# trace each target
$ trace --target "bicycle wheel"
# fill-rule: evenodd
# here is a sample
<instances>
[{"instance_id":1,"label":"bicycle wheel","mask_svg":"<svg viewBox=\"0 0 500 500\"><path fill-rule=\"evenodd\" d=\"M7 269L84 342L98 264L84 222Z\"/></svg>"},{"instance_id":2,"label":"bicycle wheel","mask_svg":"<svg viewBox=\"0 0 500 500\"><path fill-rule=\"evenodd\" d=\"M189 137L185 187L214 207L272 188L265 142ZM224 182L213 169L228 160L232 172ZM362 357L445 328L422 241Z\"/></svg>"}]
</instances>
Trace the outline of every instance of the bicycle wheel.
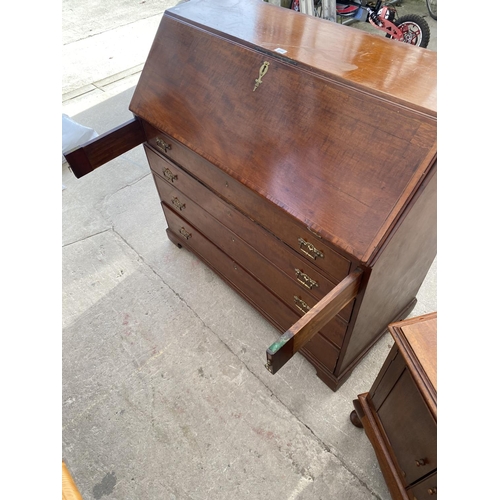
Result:
<instances>
[{"instance_id":1,"label":"bicycle wheel","mask_svg":"<svg viewBox=\"0 0 500 500\"><path fill-rule=\"evenodd\" d=\"M435 20L437 20L437 0L426 0L426 5L430 16Z\"/></svg>"},{"instance_id":2,"label":"bicycle wheel","mask_svg":"<svg viewBox=\"0 0 500 500\"><path fill-rule=\"evenodd\" d=\"M403 37L402 42L421 47L426 48L430 40L430 29L426 21L420 16L413 14L408 14L393 21L396 26L403 32ZM390 34L386 34L386 38L393 38Z\"/></svg>"}]
</instances>

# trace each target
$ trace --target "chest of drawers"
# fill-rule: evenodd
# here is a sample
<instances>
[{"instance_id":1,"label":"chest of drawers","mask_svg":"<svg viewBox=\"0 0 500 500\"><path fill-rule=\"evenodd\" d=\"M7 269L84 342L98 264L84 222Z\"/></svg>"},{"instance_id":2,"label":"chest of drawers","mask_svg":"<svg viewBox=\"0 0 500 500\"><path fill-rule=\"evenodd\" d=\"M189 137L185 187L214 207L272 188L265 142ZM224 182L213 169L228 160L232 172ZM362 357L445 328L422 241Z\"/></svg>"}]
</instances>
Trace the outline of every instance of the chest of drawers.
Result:
<instances>
[{"instance_id":1,"label":"chest of drawers","mask_svg":"<svg viewBox=\"0 0 500 500\"><path fill-rule=\"evenodd\" d=\"M192 0L165 12L129 107L135 119L65 155L77 178L142 142L166 219L168 238L196 254L284 334L267 351L267 369L274 373L299 350L316 368L319 377L335 391L393 320L405 317L415 304L415 296L436 254L436 54L258 1Z\"/></svg>"},{"instance_id":2,"label":"chest of drawers","mask_svg":"<svg viewBox=\"0 0 500 500\"><path fill-rule=\"evenodd\" d=\"M422 500L430 497L437 498L437 376L436 372L437 330L437 313L426 315L391 324L389 330L394 339L395 343L369 393L361 394L354 402L356 410L351 416L353 423L364 428L374 448L392 497L396 500Z\"/></svg>"}]
</instances>

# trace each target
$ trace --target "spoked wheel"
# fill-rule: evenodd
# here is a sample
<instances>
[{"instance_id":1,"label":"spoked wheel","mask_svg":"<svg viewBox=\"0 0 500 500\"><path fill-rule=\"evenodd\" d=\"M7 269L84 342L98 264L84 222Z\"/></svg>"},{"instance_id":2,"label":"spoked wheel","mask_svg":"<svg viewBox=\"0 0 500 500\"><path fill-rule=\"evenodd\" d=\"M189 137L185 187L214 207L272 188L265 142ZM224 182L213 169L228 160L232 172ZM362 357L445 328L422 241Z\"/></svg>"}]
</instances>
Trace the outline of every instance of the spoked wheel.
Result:
<instances>
[{"instance_id":1,"label":"spoked wheel","mask_svg":"<svg viewBox=\"0 0 500 500\"><path fill-rule=\"evenodd\" d=\"M434 20L437 20L437 0L426 0L426 3L429 14Z\"/></svg>"},{"instance_id":2,"label":"spoked wheel","mask_svg":"<svg viewBox=\"0 0 500 500\"><path fill-rule=\"evenodd\" d=\"M392 22L403 32L403 37L402 42L421 47L426 48L430 40L430 29L426 21L421 16L410 14L401 17ZM385 37L393 38L389 33Z\"/></svg>"}]
</instances>

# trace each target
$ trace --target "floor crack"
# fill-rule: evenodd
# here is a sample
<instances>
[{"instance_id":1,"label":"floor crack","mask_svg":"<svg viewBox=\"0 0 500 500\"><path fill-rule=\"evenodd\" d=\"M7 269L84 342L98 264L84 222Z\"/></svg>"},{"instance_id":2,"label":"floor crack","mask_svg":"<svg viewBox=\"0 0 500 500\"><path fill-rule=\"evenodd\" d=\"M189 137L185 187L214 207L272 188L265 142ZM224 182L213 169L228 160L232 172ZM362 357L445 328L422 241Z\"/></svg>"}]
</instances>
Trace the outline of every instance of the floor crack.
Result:
<instances>
[{"instance_id":1,"label":"floor crack","mask_svg":"<svg viewBox=\"0 0 500 500\"><path fill-rule=\"evenodd\" d=\"M88 239L98 235L103 234L111 230L113 230L113 228L108 228L101 231L94 233L91 234L77 240L66 243L62 245L62 248L65 248L75 244L78 243L82 242Z\"/></svg>"},{"instance_id":2,"label":"floor crack","mask_svg":"<svg viewBox=\"0 0 500 500\"><path fill-rule=\"evenodd\" d=\"M173 289L153 267L145 261L143 257L117 232L112 227L111 229L123 242L128 248L136 254L138 260L143 264L182 302L204 327L215 336L218 340L232 355L236 357L249 373L259 381L268 392L270 396L276 400L296 421L307 429L322 449L337 459L345 469L363 485L377 500L382 499L363 481L359 477L348 465L343 459L339 456L316 434L312 428L308 425L286 405L264 381L258 374L254 372L250 366L246 364L230 346L215 332L177 291Z\"/></svg>"}]
</instances>

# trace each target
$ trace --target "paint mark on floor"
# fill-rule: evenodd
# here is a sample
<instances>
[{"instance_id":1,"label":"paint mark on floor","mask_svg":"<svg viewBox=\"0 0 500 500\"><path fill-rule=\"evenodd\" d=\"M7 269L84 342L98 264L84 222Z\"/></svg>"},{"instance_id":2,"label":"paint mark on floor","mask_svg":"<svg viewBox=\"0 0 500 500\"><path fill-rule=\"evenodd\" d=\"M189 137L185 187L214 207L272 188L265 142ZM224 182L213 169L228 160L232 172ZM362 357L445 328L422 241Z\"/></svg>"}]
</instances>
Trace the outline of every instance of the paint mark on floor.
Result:
<instances>
[{"instance_id":1,"label":"paint mark on floor","mask_svg":"<svg viewBox=\"0 0 500 500\"><path fill-rule=\"evenodd\" d=\"M93 493L95 500L99 500L105 495L110 495L115 487L117 481L114 470L111 474L109 473L106 474L100 483L96 484L93 489Z\"/></svg>"}]
</instances>

